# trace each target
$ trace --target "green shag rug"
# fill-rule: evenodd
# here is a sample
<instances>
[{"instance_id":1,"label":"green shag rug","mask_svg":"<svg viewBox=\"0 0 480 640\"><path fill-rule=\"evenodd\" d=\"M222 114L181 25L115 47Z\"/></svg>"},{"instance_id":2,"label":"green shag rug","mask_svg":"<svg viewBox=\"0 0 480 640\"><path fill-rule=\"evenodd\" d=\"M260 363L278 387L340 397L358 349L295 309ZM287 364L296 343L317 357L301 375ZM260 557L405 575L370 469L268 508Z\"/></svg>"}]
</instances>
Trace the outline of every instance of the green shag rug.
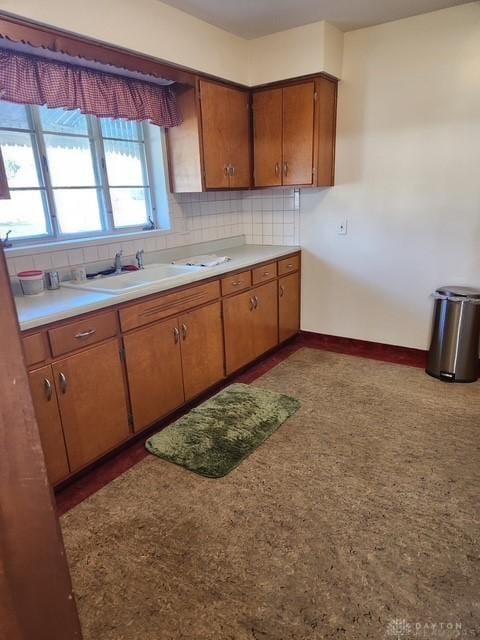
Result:
<instances>
[{"instance_id":1,"label":"green shag rug","mask_svg":"<svg viewBox=\"0 0 480 640\"><path fill-rule=\"evenodd\" d=\"M298 410L300 403L295 398L253 386L242 384L232 384L146 441L146 449L153 454L207 477L218 478L226 475L236 467L261 444L284 422Z\"/></svg>"}]
</instances>

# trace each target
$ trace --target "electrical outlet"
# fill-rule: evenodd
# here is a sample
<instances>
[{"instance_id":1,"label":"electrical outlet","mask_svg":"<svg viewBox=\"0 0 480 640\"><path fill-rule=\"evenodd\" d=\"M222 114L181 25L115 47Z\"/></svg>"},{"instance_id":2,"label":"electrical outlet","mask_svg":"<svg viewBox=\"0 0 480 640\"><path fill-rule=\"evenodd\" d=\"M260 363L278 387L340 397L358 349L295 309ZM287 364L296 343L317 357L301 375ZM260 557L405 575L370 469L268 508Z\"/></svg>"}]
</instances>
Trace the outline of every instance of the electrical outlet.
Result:
<instances>
[{"instance_id":1,"label":"electrical outlet","mask_svg":"<svg viewBox=\"0 0 480 640\"><path fill-rule=\"evenodd\" d=\"M337 234L342 235L346 235L347 233L347 224L348 222L346 218L342 219L337 222Z\"/></svg>"},{"instance_id":2,"label":"electrical outlet","mask_svg":"<svg viewBox=\"0 0 480 640\"><path fill-rule=\"evenodd\" d=\"M294 191L294 210L299 210L300 208L300 190L299 188L295 188Z\"/></svg>"}]
</instances>

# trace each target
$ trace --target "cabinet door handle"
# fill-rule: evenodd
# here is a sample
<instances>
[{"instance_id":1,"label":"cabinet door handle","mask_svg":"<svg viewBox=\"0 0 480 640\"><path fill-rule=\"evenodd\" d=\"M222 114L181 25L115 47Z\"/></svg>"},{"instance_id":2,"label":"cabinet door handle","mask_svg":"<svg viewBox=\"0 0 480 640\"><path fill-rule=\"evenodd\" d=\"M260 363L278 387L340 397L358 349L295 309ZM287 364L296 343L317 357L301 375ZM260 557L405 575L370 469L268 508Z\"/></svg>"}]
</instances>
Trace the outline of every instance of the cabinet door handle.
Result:
<instances>
[{"instance_id":1,"label":"cabinet door handle","mask_svg":"<svg viewBox=\"0 0 480 640\"><path fill-rule=\"evenodd\" d=\"M229 166L230 165L226 164L224 166L224 172L225 176L228 176L229 174Z\"/></svg>"},{"instance_id":2,"label":"cabinet door handle","mask_svg":"<svg viewBox=\"0 0 480 640\"><path fill-rule=\"evenodd\" d=\"M255 306L254 299L251 297L249 300L249 305L250 311L254 311L253 310Z\"/></svg>"},{"instance_id":3,"label":"cabinet door handle","mask_svg":"<svg viewBox=\"0 0 480 640\"><path fill-rule=\"evenodd\" d=\"M275 176L278 176L279 175L280 167L278 162L275 163L275 169L274 167L275 172Z\"/></svg>"},{"instance_id":4,"label":"cabinet door handle","mask_svg":"<svg viewBox=\"0 0 480 640\"><path fill-rule=\"evenodd\" d=\"M48 378L44 378L44 387L45 395L47 402L51 401L53 393L52 383L51 382Z\"/></svg>"},{"instance_id":5,"label":"cabinet door handle","mask_svg":"<svg viewBox=\"0 0 480 640\"><path fill-rule=\"evenodd\" d=\"M283 297L284 295L284 289L283 285L280 285L279 288L279 293L280 297Z\"/></svg>"},{"instance_id":6,"label":"cabinet door handle","mask_svg":"<svg viewBox=\"0 0 480 640\"><path fill-rule=\"evenodd\" d=\"M177 327L174 327L173 331L174 337L174 343L177 344L178 344L179 340L179 331Z\"/></svg>"},{"instance_id":7,"label":"cabinet door handle","mask_svg":"<svg viewBox=\"0 0 480 640\"><path fill-rule=\"evenodd\" d=\"M63 372L60 372L58 376L59 377L60 389L62 394L65 394L67 390L68 384L67 378Z\"/></svg>"},{"instance_id":8,"label":"cabinet door handle","mask_svg":"<svg viewBox=\"0 0 480 640\"><path fill-rule=\"evenodd\" d=\"M287 176L288 172L288 162L284 162L283 165L284 172L284 176Z\"/></svg>"},{"instance_id":9,"label":"cabinet door handle","mask_svg":"<svg viewBox=\"0 0 480 640\"><path fill-rule=\"evenodd\" d=\"M230 165L230 176L235 176L235 167L234 165Z\"/></svg>"},{"instance_id":10,"label":"cabinet door handle","mask_svg":"<svg viewBox=\"0 0 480 640\"><path fill-rule=\"evenodd\" d=\"M259 300L257 296L256 295L253 297L254 307L256 310L258 307Z\"/></svg>"},{"instance_id":11,"label":"cabinet door handle","mask_svg":"<svg viewBox=\"0 0 480 640\"><path fill-rule=\"evenodd\" d=\"M182 337L184 341L187 337L187 328L186 324L182 324L181 326L182 332Z\"/></svg>"},{"instance_id":12,"label":"cabinet door handle","mask_svg":"<svg viewBox=\"0 0 480 640\"><path fill-rule=\"evenodd\" d=\"M74 337L77 339L82 339L87 338L95 334L96 333L96 329L90 329L85 331L77 333Z\"/></svg>"}]
</instances>

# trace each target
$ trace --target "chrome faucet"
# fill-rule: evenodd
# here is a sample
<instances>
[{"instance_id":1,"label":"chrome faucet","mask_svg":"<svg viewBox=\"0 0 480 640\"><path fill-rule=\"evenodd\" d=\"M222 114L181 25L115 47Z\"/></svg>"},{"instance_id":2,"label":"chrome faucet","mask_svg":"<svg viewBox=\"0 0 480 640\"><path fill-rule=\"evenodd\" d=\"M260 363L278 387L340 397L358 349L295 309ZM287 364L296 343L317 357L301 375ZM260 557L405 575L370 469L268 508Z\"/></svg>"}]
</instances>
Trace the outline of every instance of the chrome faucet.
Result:
<instances>
[{"instance_id":1,"label":"chrome faucet","mask_svg":"<svg viewBox=\"0 0 480 640\"><path fill-rule=\"evenodd\" d=\"M115 255L114 262L115 274L120 274L122 271L122 260L123 250L119 250Z\"/></svg>"},{"instance_id":2,"label":"chrome faucet","mask_svg":"<svg viewBox=\"0 0 480 640\"><path fill-rule=\"evenodd\" d=\"M144 269L144 249L139 249L136 254L136 258L138 269Z\"/></svg>"},{"instance_id":3,"label":"chrome faucet","mask_svg":"<svg viewBox=\"0 0 480 640\"><path fill-rule=\"evenodd\" d=\"M12 232L12 230L9 230L6 234L5 238L2 240L0 237L0 246L2 246L4 248L8 248L12 247L12 244L10 240L9 242L9 237Z\"/></svg>"}]
</instances>

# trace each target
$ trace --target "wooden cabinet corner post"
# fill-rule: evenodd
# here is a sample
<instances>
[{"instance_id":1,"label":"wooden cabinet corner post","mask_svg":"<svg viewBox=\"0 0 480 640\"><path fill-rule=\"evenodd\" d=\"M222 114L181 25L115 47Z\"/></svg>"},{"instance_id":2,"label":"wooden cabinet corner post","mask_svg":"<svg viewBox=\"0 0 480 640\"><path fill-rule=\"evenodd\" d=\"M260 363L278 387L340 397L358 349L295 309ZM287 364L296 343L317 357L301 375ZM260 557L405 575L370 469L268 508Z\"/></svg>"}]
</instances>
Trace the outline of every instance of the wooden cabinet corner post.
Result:
<instances>
[{"instance_id":1,"label":"wooden cabinet corner post","mask_svg":"<svg viewBox=\"0 0 480 640\"><path fill-rule=\"evenodd\" d=\"M17 321L3 250L0 247L0 334L2 338L0 349L0 385L2 392L0 407L0 637L9 640L81 640L81 631L72 591L71 582L52 492L48 480L23 357Z\"/></svg>"}]
</instances>

